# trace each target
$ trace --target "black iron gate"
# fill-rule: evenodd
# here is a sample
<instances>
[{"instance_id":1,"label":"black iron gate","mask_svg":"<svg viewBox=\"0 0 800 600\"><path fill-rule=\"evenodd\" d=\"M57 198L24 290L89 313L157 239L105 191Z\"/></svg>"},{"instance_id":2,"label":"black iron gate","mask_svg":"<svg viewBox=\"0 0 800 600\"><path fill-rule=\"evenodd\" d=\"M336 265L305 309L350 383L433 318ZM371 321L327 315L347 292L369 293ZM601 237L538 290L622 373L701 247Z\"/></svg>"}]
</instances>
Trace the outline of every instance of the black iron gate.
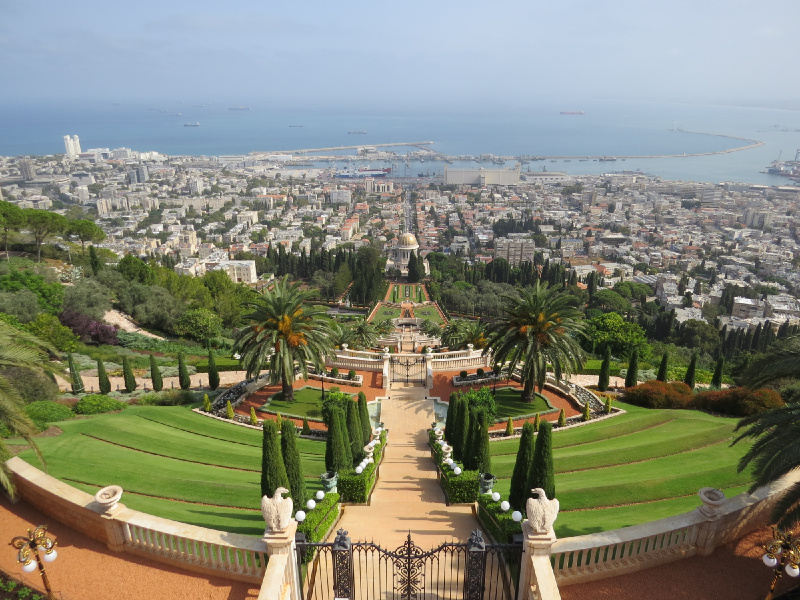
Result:
<instances>
[{"instance_id":1,"label":"black iron gate","mask_svg":"<svg viewBox=\"0 0 800 600\"><path fill-rule=\"evenodd\" d=\"M371 542L351 542L346 531L339 529L334 543L297 543L300 564L302 600L332 600L342 598L353 600L516 600L522 552L522 544L490 544L485 542L480 531L472 532L468 543L446 543L429 551L424 551L413 543L410 533L405 543L394 551L388 551Z\"/></svg>"},{"instance_id":2,"label":"black iron gate","mask_svg":"<svg viewBox=\"0 0 800 600\"><path fill-rule=\"evenodd\" d=\"M390 361L392 372L391 374L393 382L417 383L425 383L426 377L425 358L421 355L416 356L411 355L407 356L392 356Z\"/></svg>"}]
</instances>

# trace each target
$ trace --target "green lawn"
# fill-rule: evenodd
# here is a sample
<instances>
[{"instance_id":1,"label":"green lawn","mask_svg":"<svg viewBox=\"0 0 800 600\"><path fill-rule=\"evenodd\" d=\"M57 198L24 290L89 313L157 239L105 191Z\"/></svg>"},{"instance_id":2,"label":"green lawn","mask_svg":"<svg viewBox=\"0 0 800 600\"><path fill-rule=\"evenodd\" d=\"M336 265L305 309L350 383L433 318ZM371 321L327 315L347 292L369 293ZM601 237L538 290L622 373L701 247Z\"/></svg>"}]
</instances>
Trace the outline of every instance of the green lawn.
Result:
<instances>
[{"instance_id":1,"label":"green lawn","mask_svg":"<svg viewBox=\"0 0 800 600\"><path fill-rule=\"evenodd\" d=\"M371 322L379 322L386 319L392 319L399 318L402 311L398 308L381 305L379 309L376 312Z\"/></svg>"},{"instance_id":2,"label":"green lawn","mask_svg":"<svg viewBox=\"0 0 800 600\"><path fill-rule=\"evenodd\" d=\"M228 531L259 535L263 532L263 520L260 513L261 432L214 420L193 413L186 407L142 407L130 407L123 412L58 423L63 432L61 436L40 438L38 443L47 461L48 473L90 493L110 484L120 484L125 491L122 502L131 508L188 523ZM298 439L302 467L309 491L320 490L318 475L324 471L324 442ZM40 467L32 452L26 450L20 457Z\"/></svg>"},{"instance_id":3,"label":"green lawn","mask_svg":"<svg viewBox=\"0 0 800 600\"><path fill-rule=\"evenodd\" d=\"M551 409L542 395L536 394L535 399L533 403L528 403L521 400L521 390L518 388L505 387L497 389L496 399L498 406L497 418L506 420L509 416L513 417L546 411Z\"/></svg>"},{"instance_id":4,"label":"green lawn","mask_svg":"<svg viewBox=\"0 0 800 600\"><path fill-rule=\"evenodd\" d=\"M558 537L578 535L641 523L691 510L700 504L696 492L706 486L722 489L729 497L742 492L750 481L750 473L737 474L736 464L748 447L744 444L730 447L737 419L716 417L695 411L659 411L621 405L629 413L602 422L560 432L556 428L553 438L557 496L561 505L561 512L555 526ZM519 440L505 440L491 443L492 471L498 478L495 488L504 498L508 495Z\"/></svg>"},{"instance_id":5,"label":"green lawn","mask_svg":"<svg viewBox=\"0 0 800 600\"><path fill-rule=\"evenodd\" d=\"M441 324L442 320L441 316L435 306L423 306L425 307L414 308L414 314L416 318L427 319L437 324Z\"/></svg>"},{"instance_id":6,"label":"green lawn","mask_svg":"<svg viewBox=\"0 0 800 600\"><path fill-rule=\"evenodd\" d=\"M308 386L299 390L295 390L293 402L287 402L282 399L282 392L279 392L271 397L259 410L284 415L290 415L318 419L322 419L321 404L322 395L321 388ZM326 383L326 394L330 389L334 384ZM356 394L350 394L354 399L358 398Z\"/></svg>"}]
</instances>

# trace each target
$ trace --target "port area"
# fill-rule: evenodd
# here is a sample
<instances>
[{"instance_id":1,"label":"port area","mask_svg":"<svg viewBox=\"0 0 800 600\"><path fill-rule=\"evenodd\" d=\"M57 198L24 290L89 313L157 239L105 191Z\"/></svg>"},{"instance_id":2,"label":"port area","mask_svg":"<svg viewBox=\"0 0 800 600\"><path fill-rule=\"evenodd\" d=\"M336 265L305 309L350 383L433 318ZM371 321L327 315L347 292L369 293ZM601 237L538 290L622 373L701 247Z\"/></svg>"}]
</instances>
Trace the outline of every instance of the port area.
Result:
<instances>
[{"instance_id":1,"label":"port area","mask_svg":"<svg viewBox=\"0 0 800 600\"><path fill-rule=\"evenodd\" d=\"M410 160L442 160L446 162L461 161L490 162L496 164L502 164L507 161L524 163L548 160L556 160L611 161L633 159L685 158L728 154L748 150L762 146L765 142L759 140L723 134L694 131L682 129L674 129L676 132L725 138L744 143L734 147L715 151L671 154L634 155L535 155L501 156L479 155L448 155L431 148L435 141L376 143L320 148L262 151L251 152L249 155L255 159L267 159L274 154L284 154L305 155L317 161L342 161L364 159L364 156L349 156L340 154L326 155L325 152L338 152L344 150L361 150L366 146L374 148L391 148L408 147L417 149L412 155L406 156L397 155L395 159Z\"/></svg>"}]
</instances>

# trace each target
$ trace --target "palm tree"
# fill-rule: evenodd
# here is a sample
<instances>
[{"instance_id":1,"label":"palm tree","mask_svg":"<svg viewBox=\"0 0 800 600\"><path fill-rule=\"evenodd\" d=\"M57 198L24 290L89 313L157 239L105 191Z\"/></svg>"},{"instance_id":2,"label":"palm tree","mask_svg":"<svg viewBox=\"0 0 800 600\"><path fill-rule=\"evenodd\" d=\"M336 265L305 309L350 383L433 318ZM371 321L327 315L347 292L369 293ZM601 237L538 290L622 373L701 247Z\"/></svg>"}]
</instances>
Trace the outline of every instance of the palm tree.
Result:
<instances>
[{"instance_id":1,"label":"palm tree","mask_svg":"<svg viewBox=\"0 0 800 600\"><path fill-rule=\"evenodd\" d=\"M395 328L393 324L391 319L387 318L376 323L376 329L379 336L385 336L391 334Z\"/></svg>"},{"instance_id":2,"label":"palm tree","mask_svg":"<svg viewBox=\"0 0 800 600\"><path fill-rule=\"evenodd\" d=\"M751 447L740 460L737 471L742 472L752 464L754 479L749 492L774 482L800 467L800 447L797 443L800 435L800 404L791 402L785 406L744 418L737 425L736 430L745 429L734 441L733 445L744 439L756 440ZM800 337L794 337L776 345L761 358L753 362L742 374L742 379L749 388L756 388L779 380L800 379ZM782 529L792 529L800 520L800 483L794 483L785 489L773 508L773 518Z\"/></svg>"},{"instance_id":3,"label":"palm tree","mask_svg":"<svg viewBox=\"0 0 800 600\"><path fill-rule=\"evenodd\" d=\"M269 377L272 384L281 383L285 401L293 401L293 383L296 363L304 379L308 380L308 365L312 365L317 369L323 369L325 358L332 354L333 348L330 338L331 322L324 307L310 305L306 301L312 292L299 290L299 284L290 284L285 276L270 289L265 291L254 300L247 303L254 311L244 317L251 323L237 332L233 351L241 354L241 364L246 367L248 377L256 377L266 366L269 370Z\"/></svg>"},{"instance_id":4,"label":"palm tree","mask_svg":"<svg viewBox=\"0 0 800 600\"><path fill-rule=\"evenodd\" d=\"M9 367L19 367L36 371L48 370L48 352L54 351L49 346L31 334L18 330L0 320L0 370ZM0 425L7 427L11 434L23 437L34 451L41 462L46 463L32 437L39 432L24 410L24 401L18 391L0 373ZM13 498L14 488L11 472L6 463L11 455L0 438L0 484Z\"/></svg>"},{"instance_id":5,"label":"palm tree","mask_svg":"<svg viewBox=\"0 0 800 600\"><path fill-rule=\"evenodd\" d=\"M354 323L350 324L349 328L351 333L350 337L352 346L356 349L370 348L376 345L378 335L377 328L365 318L359 320Z\"/></svg>"},{"instance_id":6,"label":"palm tree","mask_svg":"<svg viewBox=\"0 0 800 600\"><path fill-rule=\"evenodd\" d=\"M521 364L521 378L524 386L523 399L531 403L534 398L534 387L543 388L545 382L548 363L566 376L577 371L583 364L585 356L574 336L583 334L582 313L573 306L574 298L561 291L560 287L552 287L537 281L534 286L520 291L518 296L503 296L508 304L503 310L503 315L489 326L487 344L483 354L492 353L492 363L502 365L508 362L507 368L512 372Z\"/></svg>"},{"instance_id":7,"label":"palm tree","mask_svg":"<svg viewBox=\"0 0 800 600\"><path fill-rule=\"evenodd\" d=\"M439 338L442 334L442 329L440 325L429 319L424 319L419 328L420 332L429 337Z\"/></svg>"},{"instance_id":8,"label":"palm tree","mask_svg":"<svg viewBox=\"0 0 800 600\"><path fill-rule=\"evenodd\" d=\"M480 349L485 348L487 342L486 329L483 322L464 319L457 319L449 322L444 328L441 335L442 344L447 346L452 350L458 350L465 349L469 343Z\"/></svg>"}]
</instances>

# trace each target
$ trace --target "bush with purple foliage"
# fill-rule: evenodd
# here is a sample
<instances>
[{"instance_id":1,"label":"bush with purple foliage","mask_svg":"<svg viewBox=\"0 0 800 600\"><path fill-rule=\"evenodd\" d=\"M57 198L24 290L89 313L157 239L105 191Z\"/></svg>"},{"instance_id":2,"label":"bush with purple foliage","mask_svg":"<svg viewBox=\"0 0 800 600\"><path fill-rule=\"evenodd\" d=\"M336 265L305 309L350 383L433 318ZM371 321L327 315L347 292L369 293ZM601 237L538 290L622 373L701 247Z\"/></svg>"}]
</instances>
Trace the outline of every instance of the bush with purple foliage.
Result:
<instances>
[{"instance_id":1,"label":"bush with purple foliage","mask_svg":"<svg viewBox=\"0 0 800 600\"><path fill-rule=\"evenodd\" d=\"M62 324L68 327L79 337L82 342L87 343L114 345L118 345L117 331L114 327L94 320L87 315L75 310L65 310L60 313L59 318Z\"/></svg>"}]
</instances>

